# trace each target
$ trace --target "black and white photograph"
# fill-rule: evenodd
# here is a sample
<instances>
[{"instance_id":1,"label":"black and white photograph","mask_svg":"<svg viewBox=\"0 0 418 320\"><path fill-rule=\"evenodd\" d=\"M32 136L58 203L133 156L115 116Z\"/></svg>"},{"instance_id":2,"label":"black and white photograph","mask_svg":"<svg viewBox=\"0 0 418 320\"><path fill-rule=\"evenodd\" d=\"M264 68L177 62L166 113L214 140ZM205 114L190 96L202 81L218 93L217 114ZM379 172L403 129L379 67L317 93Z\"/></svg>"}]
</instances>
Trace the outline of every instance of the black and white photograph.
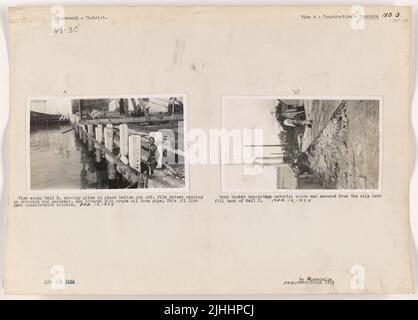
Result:
<instances>
[{"instance_id":1,"label":"black and white photograph","mask_svg":"<svg viewBox=\"0 0 418 320\"><path fill-rule=\"evenodd\" d=\"M1 104L0 137L2 151L0 230L0 299L51 300L87 299L146 300L149 307L135 307L140 319L150 309L152 319L262 319L285 310L282 305L256 303L295 299L328 300L417 299L418 215L418 129L418 83L416 79L418 10L410 0L350 3L341 1L301 2L291 6L288 1L248 2L158 1L65 1L5 0L2 9L0 64L0 91L5 93Z\"/></svg>"},{"instance_id":2,"label":"black and white photograph","mask_svg":"<svg viewBox=\"0 0 418 320\"><path fill-rule=\"evenodd\" d=\"M167 190L171 189L181 191L187 188L187 174L185 156L185 116L186 100L184 95L164 96L94 97L82 98L58 97L36 98L28 99L28 136L30 191L49 190L120 189Z\"/></svg>"},{"instance_id":3,"label":"black and white photograph","mask_svg":"<svg viewBox=\"0 0 418 320\"><path fill-rule=\"evenodd\" d=\"M312 189L377 190L380 186L381 139L380 134L380 99L286 99L265 97L225 97L223 101L222 116L223 128L230 130L249 130L259 134L259 141L254 140L250 143L242 142L242 154L250 155L238 161L227 161L222 164L222 191L270 191L284 189ZM222 150L236 148L236 144L231 143Z\"/></svg>"}]
</instances>

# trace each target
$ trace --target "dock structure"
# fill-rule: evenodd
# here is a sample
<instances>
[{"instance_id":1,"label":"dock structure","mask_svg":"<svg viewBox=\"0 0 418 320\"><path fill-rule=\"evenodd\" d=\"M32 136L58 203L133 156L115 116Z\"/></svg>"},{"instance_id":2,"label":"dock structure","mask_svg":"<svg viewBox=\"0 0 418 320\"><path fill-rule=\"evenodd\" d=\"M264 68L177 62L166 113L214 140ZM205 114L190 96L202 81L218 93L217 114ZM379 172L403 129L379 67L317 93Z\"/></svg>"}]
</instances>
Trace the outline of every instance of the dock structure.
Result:
<instances>
[{"instance_id":1,"label":"dock structure","mask_svg":"<svg viewBox=\"0 0 418 320\"><path fill-rule=\"evenodd\" d=\"M96 119L82 118L75 114L69 114L69 121L77 138L88 147L89 152L92 152L97 163L102 163L106 162L108 179L113 181L120 174L128 183L128 188L181 188L185 187L184 156L184 137L183 127L178 125L183 119L183 114L176 114L152 116L148 115L141 117L121 117L102 119ZM149 154L149 137L153 137L159 154L157 165L152 175L147 173L147 161Z\"/></svg>"}]
</instances>

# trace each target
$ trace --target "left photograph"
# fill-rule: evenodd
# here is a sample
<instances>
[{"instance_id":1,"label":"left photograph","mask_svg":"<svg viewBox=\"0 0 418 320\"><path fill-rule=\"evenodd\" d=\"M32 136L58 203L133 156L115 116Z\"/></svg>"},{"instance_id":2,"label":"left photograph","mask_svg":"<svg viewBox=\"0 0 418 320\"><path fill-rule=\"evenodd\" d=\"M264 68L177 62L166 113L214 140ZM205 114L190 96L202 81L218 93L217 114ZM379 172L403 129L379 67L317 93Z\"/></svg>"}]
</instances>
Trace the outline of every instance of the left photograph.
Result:
<instances>
[{"instance_id":1,"label":"left photograph","mask_svg":"<svg viewBox=\"0 0 418 320\"><path fill-rule=\"evenodd\" d=\"M28 132L27 136L28 182L30 191L55 190L118 189L135 189L167 191L187 191L188 181L185 154L186 97L182 95L156 96L87 97L43 97L29 98L27 102Z\"/></svg>"}]
</instances>

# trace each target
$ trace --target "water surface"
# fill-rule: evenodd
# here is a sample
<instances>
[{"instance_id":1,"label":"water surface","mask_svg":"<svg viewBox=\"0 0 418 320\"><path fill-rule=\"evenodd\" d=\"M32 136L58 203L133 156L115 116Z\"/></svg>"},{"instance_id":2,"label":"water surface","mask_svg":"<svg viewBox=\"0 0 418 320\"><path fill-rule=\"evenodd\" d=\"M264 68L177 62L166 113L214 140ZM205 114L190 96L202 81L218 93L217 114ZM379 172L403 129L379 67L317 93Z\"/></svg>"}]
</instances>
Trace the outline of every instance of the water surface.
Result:
<instances>
[{"instance_id":1,"label":"water surface","mask_svg":"<svg viewBox=\"0 0 418 320\"><path fill-rule=\"evenodd\" d=\"M88 146L83 144L81 140L79 140L74 131L61 133L71 128L69 124L58 123L50 124L31 124L30 135L30 154L31 190L82 189L117 189L126 187L127 183L118 175L117 179L113 180L108 179L106 162L103 158L100 163L96 163L96 157L94 152L88 150Z\"/></svg>"}]
</instances>

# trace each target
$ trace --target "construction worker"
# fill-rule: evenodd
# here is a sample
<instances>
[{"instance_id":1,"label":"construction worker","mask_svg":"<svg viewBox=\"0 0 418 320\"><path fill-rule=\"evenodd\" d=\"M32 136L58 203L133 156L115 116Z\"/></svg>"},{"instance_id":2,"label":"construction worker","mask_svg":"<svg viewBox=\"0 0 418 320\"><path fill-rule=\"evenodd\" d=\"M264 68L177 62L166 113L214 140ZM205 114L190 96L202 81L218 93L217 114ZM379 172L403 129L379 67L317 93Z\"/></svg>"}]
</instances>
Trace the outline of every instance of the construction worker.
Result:
<instances>
[{"instance_id":1,"label":"construction worker","mask_svg":"<svg viewBox=\"0 0 418 320\"><path fill-rule=\"evenodd\" d=\"M141 171L147 175L152 175L154 174L154 170L157 166L158 164L159 154L157 146L155 145L155 141L154 137L149 137L149 155L142 166Z\"/></svg>"},{"instance_id":2,"label":"construction worker","mask_svg":"<svg viewBox=\"0 0 418 320\"><path fill-rule=\"evenodd\" d=\"M155 167L156 168L158 164L159 154L157 146L155 145L155 141L154 137L149 137L149 155L147 163L149 167L149 173L151 176L154 172Z\"/></svg>"}]
</instances>

